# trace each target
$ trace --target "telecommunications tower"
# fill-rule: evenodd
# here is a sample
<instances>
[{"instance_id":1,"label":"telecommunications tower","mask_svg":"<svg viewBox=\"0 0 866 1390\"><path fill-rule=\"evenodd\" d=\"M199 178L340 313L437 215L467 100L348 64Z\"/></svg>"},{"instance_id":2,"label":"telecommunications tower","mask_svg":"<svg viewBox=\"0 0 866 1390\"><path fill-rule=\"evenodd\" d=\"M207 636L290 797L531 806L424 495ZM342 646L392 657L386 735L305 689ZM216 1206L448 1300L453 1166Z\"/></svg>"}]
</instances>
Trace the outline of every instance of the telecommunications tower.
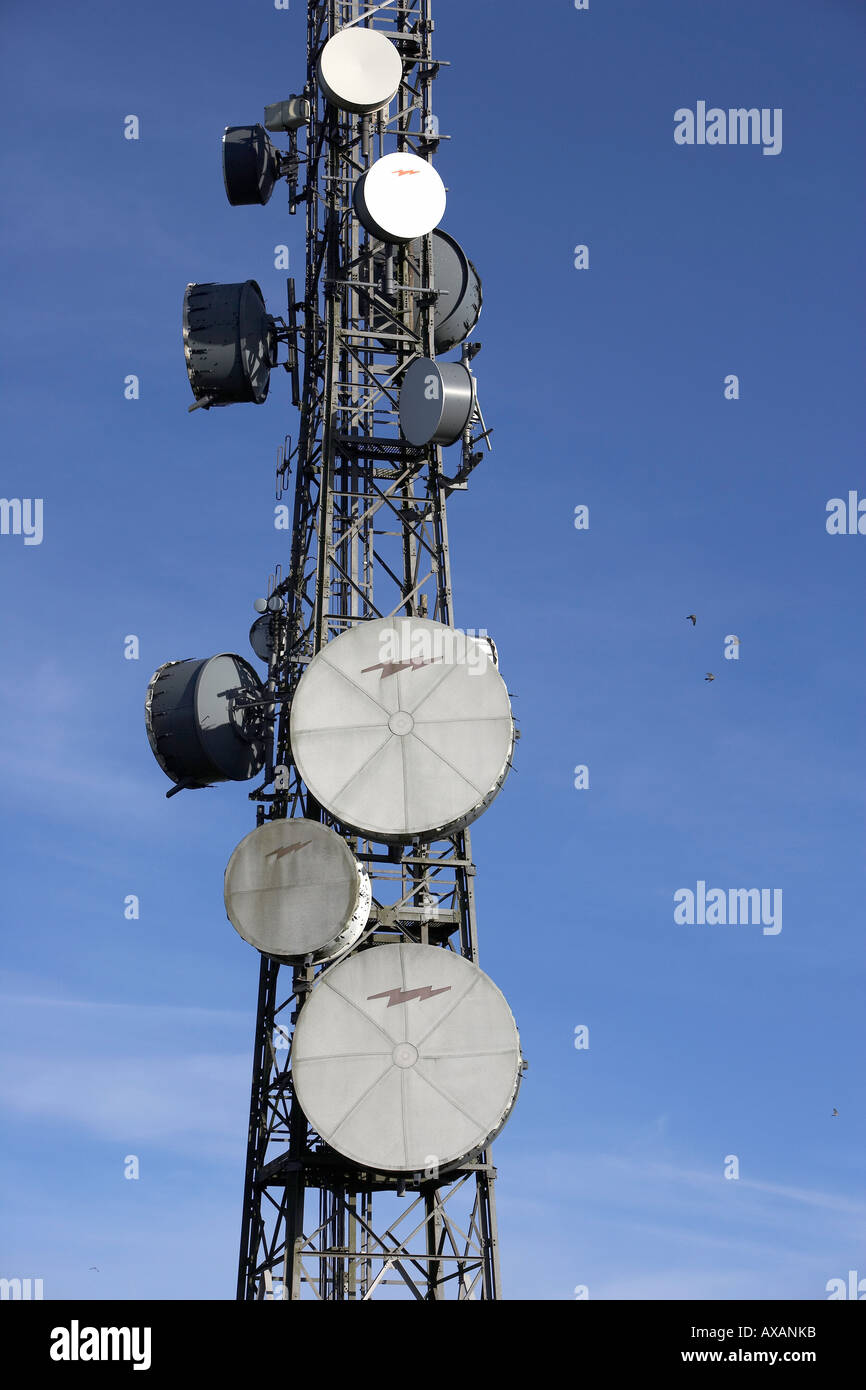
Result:
<instances>
[{"instance_id":1,"label":"telecommunications tower","mask_svg":"<svg viewBox=\"0 0 866 1390\"><path fill-rule=\"evenodd\" d=\"M307 217L304 295L288 280L286 318L270 315L257 282L188 285L184 301L184 349L195 409L266 400L272 369L283 366L299 419L295 444L286 436L277 467L278 502L294 480L290 561L274 571L249 637L266 677L234 653L167 663L151 679L146 698L147 731L154 754L177 790L255 778L256 825L231 853L224 878L227 919L261 957L237 1292L238 1299L495 1299L501 1295L491 1142L511 1114L524 1068L515 1021L500 990L479 967L469 824L487 808L506 780L517 735L495 645L487 634L454 627L445 499L466 485L489 443L471 363L481 344L467 341L482 309L480 277L456 240L441 227L447 195L432 160L441 139L431 97L440 65L432 54L431 0L331 0L308 4L306 77L302 92L265 107L264 123L225 129L222 168L230 204L267 204L279 179L287 182L289 212ZM267 132L283 134L289 149L276 149Z\"/></svg>"}]
</instances>

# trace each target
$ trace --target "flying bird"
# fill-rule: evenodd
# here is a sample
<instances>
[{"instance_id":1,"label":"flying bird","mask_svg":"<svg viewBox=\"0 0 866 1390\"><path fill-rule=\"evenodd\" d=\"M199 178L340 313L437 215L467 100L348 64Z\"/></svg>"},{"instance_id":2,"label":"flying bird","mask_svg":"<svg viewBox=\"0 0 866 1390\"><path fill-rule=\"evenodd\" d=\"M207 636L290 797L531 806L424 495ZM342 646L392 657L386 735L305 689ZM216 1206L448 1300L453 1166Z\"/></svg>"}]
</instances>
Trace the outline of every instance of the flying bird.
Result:
<instances>
[{"instance_id":1,"label":"flying bird","mask_svg":"<svg viewBox=\"0 0 866 1390\"><path fill-rule=\"evenodd\" d=\"M90 1270L95 1270L93 1271L99 1272L99 1271L98 1267L93 1266L95 1267L90 1267Z\"/></svg>"},{"instance_id":2,"label":"flying bird","mask_svg":"<svg viewBox=\"0 0 866 1390\"><path fill-rule=\"evenodd\" d=\"M832 1112L832 1116L830 1117L837 1117L839 1114L838 1110L834 1107Z\"/></svg>"},{"instance_id":3,"label":"flying bird","mask_svg":"<svg viewBox=\"0 0 866 1390\"><path fill-rule=\"evenodd\" d=\"M712 673L707 673L705 677L705 681L712 681L715 679L715 675Z\"/></svg>"},{"instance_id":4,"label":"flying bird","mask_svg":"<svg viewBox=\"0 0 866 1390\"><path fill-rule=\"evenodd\" d=\"M697 618L696 614L690 614L686 616L686 620L692 621L691 622L694 627L696 624Z\"/></svg>"}]
</instances>

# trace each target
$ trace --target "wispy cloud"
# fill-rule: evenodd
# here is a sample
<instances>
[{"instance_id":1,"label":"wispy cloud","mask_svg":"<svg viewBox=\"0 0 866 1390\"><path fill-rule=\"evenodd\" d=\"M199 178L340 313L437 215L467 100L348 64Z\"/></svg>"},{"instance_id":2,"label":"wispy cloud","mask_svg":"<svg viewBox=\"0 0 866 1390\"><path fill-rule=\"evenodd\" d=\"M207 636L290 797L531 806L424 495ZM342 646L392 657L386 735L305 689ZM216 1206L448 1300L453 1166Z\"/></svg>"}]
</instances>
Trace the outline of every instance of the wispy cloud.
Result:
<instances>
[{"instance_id":1,"label":"wispy cloud","mask_svg":"<svg viewBox=\"0 0 866 1390\"><path fill-rule=\"evenodd\" d=\"M0 1035L5 1062L0 1078L0 1105L13 1123L16 1117L65 1125L130 1148L147 1143L176 1152L236 1157L242 1142L250 1076L249 1017L240 1013L166 1005L135 1005L27 994L4 994ZM50 1029L33 1031L33 1017L51 1019Z\"/></svg>"},{"instance_id":2,"label":"wispy cloud","mask_svg":"<svg viewBox=\"0 0 866 1390\"><path fill-rule=\"evenodd\" d=\"M704 1171L671 1161L637 1159L609 1153L578 1154L564 1150L543 1155L511 1155L506 1163L499 1153L501 1209L509 1214L511 1255L519 1248L523 1260L545 1266L538 1297L570 1298L577 1284L587 1284L592 1299L823 1298L827 1280L843 1273L856 1258L866 1232L866 1203L858 1196L764 1178L725 1180L720 1171ZM556 1231L556 1238L537 1250L539 1234Z\"/></svg>"}]
</instances>

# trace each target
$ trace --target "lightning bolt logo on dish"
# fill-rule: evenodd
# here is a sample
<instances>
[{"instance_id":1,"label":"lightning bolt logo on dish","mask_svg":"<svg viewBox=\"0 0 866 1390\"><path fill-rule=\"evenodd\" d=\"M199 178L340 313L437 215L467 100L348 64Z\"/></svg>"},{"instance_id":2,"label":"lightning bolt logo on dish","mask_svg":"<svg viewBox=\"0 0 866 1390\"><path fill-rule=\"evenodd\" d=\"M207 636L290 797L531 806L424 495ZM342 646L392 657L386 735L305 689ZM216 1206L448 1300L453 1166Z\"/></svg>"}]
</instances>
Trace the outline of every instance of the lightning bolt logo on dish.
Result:
<instances>
[{"instance_id":1,"label":"lightning bolt logo on dish","mask_svg":"<svg viewBox=\"0 0 866 1390\"><path fill-rule=\"evenodd\" d=\"M416 169L399 169L394 171L398 177L405 175L417 174L420 171Z\"/></svg>"},{"instance_id":2,"label":"lightning bolt logo on dish","mask_svg":"<svg viewBox=\"0 0 866 1390\"><path fill-rule=\"evenodd\" d=\"M300 842L271 851L264 857L274 857L279 860L285 855L293 853L310 844L311 840Z\"/></svg>"},{"instance_id":3,"label":"lightning bolt logo on dish","mask_svg":"<svg viewBox=\"0 0 866 1390\"><path fill-rule=\"evenodd\" d=\"M389 998L388 1008L401 1003L406 1003L415 998L425 1000L441 993L450 991L451 985L434 989L430 984L423 987L411 989L405 991L398 987L367 997L368 1001L383 998Z\"/></svg>"},{"instance_id":4,"label":"lightning bolt logo on dish","mask_svg":"<svg viewBox=\"0 0 866 1390\"><path fill-rule=\"evenodd\" d=\"M419 658L413 658L394 662L381 662L366 668L362 668L362 674L377 670L382 672L380 679L393 675L405 669L415 670L427 665L436 663L440 658L423 659Z\"/></svg>"}]
</instances>

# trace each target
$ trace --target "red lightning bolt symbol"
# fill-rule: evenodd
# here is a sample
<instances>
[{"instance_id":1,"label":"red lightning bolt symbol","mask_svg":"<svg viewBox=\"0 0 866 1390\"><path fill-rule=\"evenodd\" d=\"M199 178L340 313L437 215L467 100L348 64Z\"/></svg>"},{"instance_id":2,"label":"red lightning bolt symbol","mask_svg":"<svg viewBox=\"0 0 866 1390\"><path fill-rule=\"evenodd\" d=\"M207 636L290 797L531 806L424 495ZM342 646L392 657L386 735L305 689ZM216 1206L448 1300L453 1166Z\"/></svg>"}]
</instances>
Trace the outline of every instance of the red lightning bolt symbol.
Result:
<instances>
[{"instance_id":1,"label":"red lightning bolt symbol","mask_svg":"<svg viewBox=\"0 0 866 1390\"><path fill-rule=\"evenodd\" d=\"M416 669L437 662L438 658L425 659L414 658L395 662L381 662L367 668L362 668L362 674L381 669L382 674L380 679L395 674L404 669Z\"/></svg>"},{"instance_id":2,"label":"red lightning bolt symbol","mask_svg":"<svg viewBox=\"0 0 866 1390\"><path fill-rule=\"evenodd\" d=\"M428 985L423 987L406 990L395 988L367 997L370 1000L385 998L389 999L389 1008L397 1004L405 1003L416 997L423 1000L429 999L440 993L449 991L452 987L448 986L436 989Z\"/></svg>"},{"instance_id":3,"label":"red lightning bolt symbol","mask_svg":"<svg viewBox=\"0 0 866 1390\"><path fill-rule=\"evenodd\" d=\"M277 849L269 853L266 857L275 857L278 859L286 855L297 851L311 843L309 839L308 841L298 843Z\"/></svg>"}]
</instances>

